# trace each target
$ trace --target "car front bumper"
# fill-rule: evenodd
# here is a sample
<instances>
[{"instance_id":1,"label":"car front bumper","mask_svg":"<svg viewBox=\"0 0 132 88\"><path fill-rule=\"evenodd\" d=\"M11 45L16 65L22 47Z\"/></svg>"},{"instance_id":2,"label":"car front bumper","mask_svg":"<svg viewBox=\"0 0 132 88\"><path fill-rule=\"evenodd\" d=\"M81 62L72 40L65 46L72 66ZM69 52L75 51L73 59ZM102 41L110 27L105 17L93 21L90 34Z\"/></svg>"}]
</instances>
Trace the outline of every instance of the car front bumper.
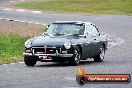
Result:
<instances>
[{"instance_id":1,"label":"car front bumper","mask_svg":"<svg viewBox=\"0 0 132 88\"><path fill-rule=\"evenodd\" d=\"M53 57L51 56L56 57L72 57L74 55L72 54L56 54L58 53L52 54L37 54L27 53L23 53L24 56L49 56Z\"/></svg>"},{"instance_id":2,"label":"car front bumper","mask_svg":"<svg viewBox=\"0 0 132 88\"><path fill-rule=\"evenodd\" d=\"M24 57L27 57L31 59L36 59L36 61L47 62L62 62L70 60L73 56L73 54L37 54L27 53L23 53ZM53 59L48 60L50 59L43 59L43 60L40 58L44 56L48 56L52 58Z\"/></svg>"}]
</instances>

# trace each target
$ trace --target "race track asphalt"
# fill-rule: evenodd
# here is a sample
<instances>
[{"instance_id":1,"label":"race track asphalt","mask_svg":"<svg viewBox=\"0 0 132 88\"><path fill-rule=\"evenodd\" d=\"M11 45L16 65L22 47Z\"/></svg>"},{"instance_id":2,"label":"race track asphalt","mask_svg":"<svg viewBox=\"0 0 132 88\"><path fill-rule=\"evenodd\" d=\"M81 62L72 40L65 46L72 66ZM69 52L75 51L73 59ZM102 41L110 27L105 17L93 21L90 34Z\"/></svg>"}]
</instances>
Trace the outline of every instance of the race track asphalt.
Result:
<instances>
[{"instance_id":1,"label":"race track asphalt","mask_svg":"<svg viewBox=\"0 0 132 88\"><path fill-rule=\"evenodd\" d=\"M87 73L92 74L90 73L99 74L103 73L107 74L111 73L115 74L119 73L120 74L128 74L132 75L132 56L131 58L132 52L132 39L131 35L132 31L132 16L116 15L96 15L70 14L64 13L66 14L54 13L49 13L43 12L42 14L30 13L23 12L9 11L0 10L0 18L10 19L29 22L39 23L46 24L53 21L60 20L75 20L88 21L92 22L96 24L100 31L111 35L117 36L123 39L124 43L120 45L114 47L108 50L105 57L104 62L98 63L93 62L93 60L82 61L80 66L81 66L85 69ZM21 63L6 65L0 65L0 88L132 88L132 83L128 84L88 84L83 86L79 86L76 82L75 79L77 66L69 66L66 64L60 65L62 64L50 63L43 63L39 62L34 66L36 67L28 67L23 63L19 64Z\"/></svg>"}]
</instances>

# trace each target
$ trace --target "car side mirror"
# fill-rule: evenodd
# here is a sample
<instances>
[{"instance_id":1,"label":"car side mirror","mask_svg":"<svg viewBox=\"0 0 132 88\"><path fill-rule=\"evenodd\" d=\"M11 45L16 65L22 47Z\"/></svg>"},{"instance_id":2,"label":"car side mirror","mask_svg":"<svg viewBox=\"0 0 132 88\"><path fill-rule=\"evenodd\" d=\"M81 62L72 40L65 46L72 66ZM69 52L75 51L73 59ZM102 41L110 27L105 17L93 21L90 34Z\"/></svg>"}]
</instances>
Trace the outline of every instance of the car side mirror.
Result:
<instances>
[{"instance_id":1,"label":"car side mirror","mask_svg":"<svg viewBox=\"0 0 132 88\"><path fill-rule=\"evenodd\" d=\"M50 24L49 23L46 27L46 30L49 28Z\"/></svg>"},{"instance_id":2,"label":"car side mirror","mask_svg":"<svg viewBox=\"0 0 132 88\"><path fill-rule=\"evenodd\" d=\"M41 34L43 35L48 34L45 32L43 33Z\"/></svg>"},{"instance_id":3,"label":"car side mirror","mask_svg":"<svg viewBox=\"0 0 132 88\"><path fill-rule=\"evenodd\" d=\"M46 33L42 33L43 37L45 34Z\"/></svg>"}]
</instances>

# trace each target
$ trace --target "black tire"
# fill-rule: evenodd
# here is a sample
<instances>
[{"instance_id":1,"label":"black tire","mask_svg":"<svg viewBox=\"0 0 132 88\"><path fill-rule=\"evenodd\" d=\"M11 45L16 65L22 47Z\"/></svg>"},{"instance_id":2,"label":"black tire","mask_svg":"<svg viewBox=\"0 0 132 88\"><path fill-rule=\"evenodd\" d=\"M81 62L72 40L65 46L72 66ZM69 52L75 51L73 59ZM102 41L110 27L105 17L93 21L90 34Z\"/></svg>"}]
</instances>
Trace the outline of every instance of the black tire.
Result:
<instances>
[{"instance_id":1,"label":"black tire","mask_svg":"<svg viewBox=\"0 0 132 88\"><path fill-rule=\"evenodd\" d=\"M74 53L72 58L69 60L69 64L71 65L78 66L80 63L80 52L79 47L75 47Z\"/></svg>"},{"instance_id":2,"label":"black tire","mask_svg":"<svg viewBox=\"0 0 132 88\"><path fill-rule=\"evenodd\" d=\"M37 61L34 59L30 57L26 56L24 56L24 61L27 66L34 66L35 65Z\"/></svg>"},{"instance_id":3,"label":"black tire","mask_svg":"<svg viewBox=\"0 0 132 88\"><path fill-rule=\"evenodd\" d=\"M98 54L98 55L94 57L94 61L97 62L102 62L104 58L105 53L105 49L102 45L100 48L100 54Z\"/></svg>"}]
</instances>

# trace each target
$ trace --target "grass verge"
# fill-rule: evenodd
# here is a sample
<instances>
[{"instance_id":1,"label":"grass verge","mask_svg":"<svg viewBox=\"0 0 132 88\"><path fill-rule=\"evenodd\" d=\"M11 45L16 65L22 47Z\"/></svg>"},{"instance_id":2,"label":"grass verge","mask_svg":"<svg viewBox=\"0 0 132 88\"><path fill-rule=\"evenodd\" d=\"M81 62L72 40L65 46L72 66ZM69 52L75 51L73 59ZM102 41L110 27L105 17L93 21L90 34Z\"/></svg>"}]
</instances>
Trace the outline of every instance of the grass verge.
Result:
<instances>
[{"instance_id":1,"label":"grass verge","mask_svg":"<svg viewBox=\"0 0 132 88\"><path fill-rule=\"evenodd\" d=\"M23 61L23 55L24 47L24 43L29 37L30 36L22 37L16 34L9 34L7 35L0 35L0 64L7 64L16 62L21 61Z\"/></svg>"},{"instance_id":2,"label":"grass verge","mask_svg":"<svg viewBox=\"0 0 132 88\"><path fill-rule=\"evenodd\" d=\"M40 2L28 2L20 3L15 6L17 6L29 9L33 9L46 10L50 11L65 12L71 12L88 13L105 14L121 14L132 15L132 0L46 0L48 1Z\"/></svg>"}]
</instances>

